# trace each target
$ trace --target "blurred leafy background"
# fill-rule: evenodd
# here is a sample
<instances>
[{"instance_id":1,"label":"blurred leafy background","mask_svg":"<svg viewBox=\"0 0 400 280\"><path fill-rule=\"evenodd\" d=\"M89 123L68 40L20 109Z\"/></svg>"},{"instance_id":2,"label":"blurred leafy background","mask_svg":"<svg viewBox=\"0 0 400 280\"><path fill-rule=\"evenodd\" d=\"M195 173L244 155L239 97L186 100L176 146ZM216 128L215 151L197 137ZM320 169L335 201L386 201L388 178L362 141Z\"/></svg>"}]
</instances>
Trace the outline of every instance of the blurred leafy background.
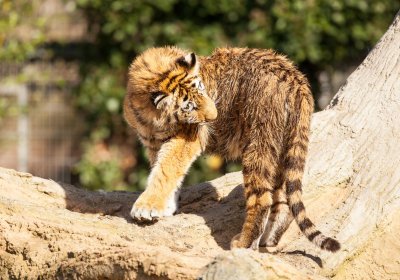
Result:
<instances>
[{"instance_id":1,"label":"blurred leafy background","mask_svg":"<svg viewBox=\"0 0 400 280\"><path fill-rule=\"evenodd\" d=\"M312 84L318 110L325 106L347 74L361 61L389 26L400 6L399 1L387 0L224 0L219 1L209 0L77 0L73 1L53 0L40 1L0 0L0 63L28 63L34 61L66 61L77 65L77 78L71 90L72 104L84 124L84 131L78 140L78 157L72 168L74 174L72 182L91 189L121 189L138 190L144 188L149 169L145 153L131 130L127 128L122 116L122 100L125 93L127 68L134 57L145 49L155 46L175 45L192 50L201 55L209 55L215 47L242 46L262 48L273 48L283 53L296 62L300 69L306 73ZM203 156L195 163L187 177L185 184L190 184L214 178L223 173L240 169L238 164L226 163L216 156ZM36 16L44 5L54 5L55 1L68 19L62 23L66 25L79 19L82 23L81 36L72 40L57 36L59 22L45 16ZM10 112L11 105L0 99L0 123ZM26 75L18 79L29 80Z\"/></svg>"}]
</instances>

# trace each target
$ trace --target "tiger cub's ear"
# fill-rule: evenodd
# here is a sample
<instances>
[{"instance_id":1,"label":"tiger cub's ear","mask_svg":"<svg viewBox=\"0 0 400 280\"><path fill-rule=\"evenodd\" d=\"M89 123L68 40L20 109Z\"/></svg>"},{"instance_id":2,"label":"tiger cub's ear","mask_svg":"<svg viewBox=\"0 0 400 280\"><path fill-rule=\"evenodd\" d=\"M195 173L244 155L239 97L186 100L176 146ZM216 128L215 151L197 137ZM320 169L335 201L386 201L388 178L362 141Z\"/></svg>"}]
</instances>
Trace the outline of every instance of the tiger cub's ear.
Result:
<instances>
[{"instance_id":1,"label":"tiger cub's ear","mask_svg":"<svg viewBox=\"0 0 400 280\"><path fill-rule=\"evenodd\" d=\"M190 53L190 54L181 57L177 59L177 63L182 66L186 68L195 75L197 75L199 68L199 63L197 62L197 58L195 54L194 53Z\"/></svg>"}]
</instances>

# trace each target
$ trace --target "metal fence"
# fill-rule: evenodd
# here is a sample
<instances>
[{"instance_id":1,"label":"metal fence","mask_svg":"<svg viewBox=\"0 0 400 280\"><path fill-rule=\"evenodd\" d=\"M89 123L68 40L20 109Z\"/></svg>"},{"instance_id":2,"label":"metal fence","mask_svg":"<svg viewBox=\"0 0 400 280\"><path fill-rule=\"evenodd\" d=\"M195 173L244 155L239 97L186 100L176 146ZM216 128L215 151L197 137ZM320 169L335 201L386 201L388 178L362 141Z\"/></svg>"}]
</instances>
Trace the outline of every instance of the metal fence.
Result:
<instances>
[{"instance_id":1,"label":"metal fence","mask_svg":"<svg viewBox=\"0 0 400 280\"><path fill-rule=\"evenodd\" d=\"M20 67L12 67L8 65L0 65L0 81L4 81L6 76L13 78L11 82L0 82L0 98L7 101L8 105L15 107L17 112L3 117L0 121L0 166L28 172L38 176L68 183L72 183L73 167L78 158L79 140L83 129L81 119L72 104L72 86L73 82L57 65L49 64L34 65L35 77L48 74L48 69L53 69L45 82L41 81L16 82L19 78L15 78L33 65L27 65ZM53 76L62 75L64 83L58 84L54 82Z\"/></svg>"}]
</instances>

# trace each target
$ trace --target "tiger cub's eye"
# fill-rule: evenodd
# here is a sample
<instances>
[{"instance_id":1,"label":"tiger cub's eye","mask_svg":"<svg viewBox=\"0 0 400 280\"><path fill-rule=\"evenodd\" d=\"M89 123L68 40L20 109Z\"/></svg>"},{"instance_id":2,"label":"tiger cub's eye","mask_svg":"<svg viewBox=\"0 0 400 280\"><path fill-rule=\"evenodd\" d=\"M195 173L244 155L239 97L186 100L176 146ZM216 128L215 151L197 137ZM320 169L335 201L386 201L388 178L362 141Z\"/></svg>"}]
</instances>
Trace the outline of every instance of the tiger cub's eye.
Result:
<instances>
[{"instance_id":1,"label":"tiger cub's eye","mask_svg":"<svg viewBox=\"0 0 400 280\"><path fill-rule=\"evenodd\" d=\"M203 91L205 90L205 86L204 85L200 80L196 80L194 83L194 85L198 90Z\"/></svg>"},{"instance_id":2,"label":"tiger cub's eye","mask_svg":"<svg viewBox=\"0 0 400 280\"><path fill-rule=\"evenodd\" d=\"M200 81L199 81L198 85L198 89L202 91L205 90L204 84Z\"/></svg>"},{"instance_id":3,"label":"tiger cub's eye","mask_svg":"<svg viewBox=\"0 0 400 280\"><path fill-rule=\"evenodd\" d=\"M186 112L192 111L195 107L195 104L191 101L187 101L183 103L182 110Z\"/></svg>"}]
</instances>

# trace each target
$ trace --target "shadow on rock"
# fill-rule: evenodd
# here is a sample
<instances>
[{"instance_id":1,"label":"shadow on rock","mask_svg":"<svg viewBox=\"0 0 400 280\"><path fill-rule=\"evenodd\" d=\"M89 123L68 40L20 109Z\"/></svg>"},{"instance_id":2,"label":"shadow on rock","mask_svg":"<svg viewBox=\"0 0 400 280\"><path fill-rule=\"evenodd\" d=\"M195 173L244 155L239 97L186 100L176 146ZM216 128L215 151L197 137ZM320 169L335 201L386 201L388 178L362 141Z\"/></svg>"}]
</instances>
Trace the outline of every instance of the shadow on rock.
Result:
<instances>
[{"instance_id":1,"label":"shadow on rock","mask_svg":"<svg viewBox=\"0 0 400 280\"><path fill-rule=\"evenodd\" d=\"M219 246L225 250L229 250L231 239L241 231L245 213L244 208L245 203L244 198L242 185L237 185L227 196L222 197L218 194L217 190L211 183L207 182L194 186L182 189L179 204L179 209L178 213L188 213L200 216L205 220L206 225L210 228L211 234Z\"/></svg>"},{"instance_id":2,"label":"shadow on rock","mask_svg":"<svg viewBox=\"0 0 400 280\"><path fill-rule=\"evenodd\" d=\"M65 192L66 208L71 211L82 213L88 213L114 216L124 218L127 222L132 223L134 222L129 213L133 204L139 196L140 192L114 191L115 192L95 191L90 191L82 189L66 184L61 184ZM154 223L137 223L141 226L145 226Z\"/></svg>"}]
</instances>

